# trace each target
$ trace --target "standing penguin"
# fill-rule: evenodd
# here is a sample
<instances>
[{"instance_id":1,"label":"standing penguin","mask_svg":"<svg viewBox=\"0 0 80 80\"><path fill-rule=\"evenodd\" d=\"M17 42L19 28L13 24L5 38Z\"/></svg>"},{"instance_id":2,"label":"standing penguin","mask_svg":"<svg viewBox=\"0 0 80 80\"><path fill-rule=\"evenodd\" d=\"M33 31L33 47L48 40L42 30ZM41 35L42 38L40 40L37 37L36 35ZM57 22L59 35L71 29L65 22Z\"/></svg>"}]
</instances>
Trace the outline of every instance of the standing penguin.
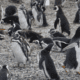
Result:
<instances>
[{"instance_id":1,"label":"standing penguin","mask_svg":"<svg viewBox=\"0 0 80 80\"><path fill-rule=\"evenodd\" d=\"M32 13L36 23L36 25L40 26L44 26L44 27L48 26L46 19L46 16L45 15L39 6L40 5L36 2L35 2L32 7Z\"/></svg>"},{"instance_id":2,"label":"standing penguin","mask_svg":"<svg viewBox=\"0 0 80 80\"><path fill-rule=\"evenodd\" d=\"M79 29L77 29L75 34L71 40L69 45L65 48L64 47L63 51L67 50L66 53L67 51L66 60L64 62L65 67L71 69L73 68L76 69L76 73L77 71L80 75L80 34L79 36L80 32L80 27L77 28Z\"/></svg>"},{"instance_id":3,"label":"standing penguin","mask_svg":"<svg viewBox=\"0 0 80 80\"><path fill-rule=\"evenodd\" d=\"M1 70L0 71L0 80L8 80L8 74L9 70L8 72L8 66L4 65L3 65Z\"/></svg>"},{"instance_id":4,"label":"standing penguin","mask_svg":"<svg viewBox=\"0 0 80 80\"><path fill-rule=\"evenodd\" d=\"M42 50L39 57L41 57L39 61L39 67L41 70L42 68L47 79L51 79L60 80L60 79L58 75L54 64L52 58L51 60L50 54L49 54L51 49L53 45L53 44L48 45L44 50Z\"/></svg>"},{"instance_id":5,"label":"standing penguin","mask_svg":"<svg viewBox=\"0 0 80 80\"><path fill-rule=\"evenodd\" d=\"M20 28L23 29L29 30L28 29L28 25L25 15L23 11L23 6L20 6L19 10L18 8L18 15L20 24Z\"/></svg>"},{"instance_id":6,"label":"standing penguin","mask_svg":"<svg viewBox=\"0 0 80 80\"><path fill-rule=\"evenodd\" d=\"M80 0L77 2L78 9L76 13L75 18L73 22L74 23L80 23Z\"/></svg>"},{"instance_id":7,"label":"standing penguin","mask_svg":"<svg viewBox=\"0 0 80 80\"><path fill-rule=\"evenodd\" d=\"M54 23L54 28L57 28L57 24L60 23L60 24L59 28L61 25L61 29L62 33L65 32L69 35L70 35L70 27L69 23L62 10L60 6L56 6L55 5L54 10L56 10L57 15L56 13L56 19Z\"/></svg>"},{"instance_id":8,"label":"standing penguin","mask_svg":"<svg viewBox=\"0 0 80 80\"><path fill-rule=\"evenodd\" d=\"M30 52L30 47L28 43L27 43L25 39L18 34L13 34L13 37L11 41L11 46L13 53L14 56L18 63L18 67L20 63L23 63L25 68L26 61L28 61L28 55Z\"/></svg>"}]
</instances>

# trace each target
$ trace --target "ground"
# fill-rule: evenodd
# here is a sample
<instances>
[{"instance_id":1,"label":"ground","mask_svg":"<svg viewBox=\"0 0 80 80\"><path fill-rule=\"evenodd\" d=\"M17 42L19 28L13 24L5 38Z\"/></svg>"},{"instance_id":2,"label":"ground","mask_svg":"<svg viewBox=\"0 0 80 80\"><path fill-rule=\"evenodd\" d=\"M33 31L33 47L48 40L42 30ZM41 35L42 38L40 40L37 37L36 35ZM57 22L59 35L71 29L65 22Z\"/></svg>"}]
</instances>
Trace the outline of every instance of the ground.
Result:
<instances>
[{"instance_id":1,"label":"ground","mask_svg":"<svg viewBox=\"0 0 80 80\"><path fill-rule=\"evenodd\" d=\"M5 35L5 39L1 41L0 42L0 65L7 64L9 66L9 70L11 74L12 80L44 80L44 79L46 80L45 76L42 70L39 69L38 64L37 55L41 50L38 46L33 43L30 43L30 45L33 51L32 50L31 55L29 59L30 59L26 64L26 68L16 68L18 67L14 68L13 66L16 66L17 63L16 62L14 59L13 55L12 57L11 45L10 42L11 44L10 37L7 35ZM71 70L69 71L71 72L67 72L62 68L61 64L64 62L65 58L65 55L66 57L65 53L56 52L52 52L50 53L55 65L57 71L59 75L61 80L80 80L80 75L77 74ZM50 37L49 33L48 32L50 29L54 27L54 21L56 17L55 18L55 13L53 9L54 4L54 0L50 0L50 6L48 7L46 7L46 12L45 12L47 19L47 21L49 25L48 27L38 27L34 25L32 25L32 29L37 32L42 33L40 34L44 37ZM71 2L68 2L64 5L63 10L70 24L71 35L67 38L72 38L72 37L75 33L76 30L79 26L79 24L73 24L73 21L77 10L76 5L75 3L70 1ZM0 0L0 4L2 5L5 10L6 6L11 5L15 5L17 7L21 4L16 4L8 2L8 0ZM27 10L31 9L30 8L30 1L25 0L23 1L25 5ZM3 28L8 29L8 28L12 26L10 25L3 24L5 25L0 24L0 28Z\"/></svg>"}]
</instances>

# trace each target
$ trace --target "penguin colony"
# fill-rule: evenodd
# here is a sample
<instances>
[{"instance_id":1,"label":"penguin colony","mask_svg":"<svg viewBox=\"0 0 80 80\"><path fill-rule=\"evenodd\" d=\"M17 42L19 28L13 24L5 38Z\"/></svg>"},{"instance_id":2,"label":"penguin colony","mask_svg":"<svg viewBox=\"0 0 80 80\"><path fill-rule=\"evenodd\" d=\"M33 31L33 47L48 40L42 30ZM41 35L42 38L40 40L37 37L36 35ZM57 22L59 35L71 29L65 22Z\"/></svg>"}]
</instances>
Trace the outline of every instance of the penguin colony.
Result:
<instances>
[{"instance_id":1,"label":"penguin colony","mask_svg":"<svg viewBox=\"0 0 80 80\"><path fill-rule=\"evenodd\" d=\"M55 52L55 54L56 54L55 50L60 53L61 52L65 52L66 54L65 61L64 59L63 66L61 62L57 62L60 64L61 64L61 68L63 68L64 72L67 73L67 69L71 70L73 72L71 69L75 69L74 70L74 74L79 75L80 75L80 34L80 25L76 30L74 36L71 38L67 38L71 35L70 24L68 20L63 11L62 2L61 0L55 0L55 4L52 6L54 6L52 10L56 12L56 16L55 14L56 19L53 24L55 25L50 29L50 27L48 32L47 33L51 36L45 37L43 36L41 32L40 33L36 31L35 30L35 29L32 22L34 21L35 25L39 27L37 28L48 28L49 24L47 19L46 16L46 12L44 12L48 9L45 7L47 7L45 3L50 0L31 0L30 7L32 8L29 10L28 11L24 5L25 4L21 4L18 8L16 6L12 5L10 5L5 8L5 12L4 17L5 15L4 19L3 16L1 20L1 25L10 24L11 27L6 30L2 29L2 31L0 28L0 39L1 41L4 40L6 35L8 35L10 38L10 42L11 46L10 46L12 53L13 58L17 64L18 65L13 68L18 68L22 69L23 67L25 70L27 63L27 62L31 61L32 56L34 49L32 52L31 45L33 44L39 47L36 47L40 49L40 53L39 51L36 56L38 61L38 69L43 71L44 77L45 75L45 80L61 80L61 75L59 75L57 67L55 65L55 59L52 58L51 53ZM8 68L7 65L6 66L4 62L4 65L2 66L0 66L1 67L0 72L0 80L8 80L10 73ZM73 22L79 24L79 10L78 8L77 14L76 12L75 18ZM19 3L19 0L16 1L14 0L15 3ZM77 3L78 7L79 8L79 0ZM63 34L65 31L68 35ZM61 33L60 30L60 29L57 28L61 28ZM38 75L40 76L39 73ZM12 80L14 79L9 79ZM59 23L59 27L58 25ZM27 80L27 78L25 79ZM64 78L63 80L65 80ZM64 0L63 1L64 3ZM61 50L58 50L59 49Z\"/></svg>"}]
</instances>

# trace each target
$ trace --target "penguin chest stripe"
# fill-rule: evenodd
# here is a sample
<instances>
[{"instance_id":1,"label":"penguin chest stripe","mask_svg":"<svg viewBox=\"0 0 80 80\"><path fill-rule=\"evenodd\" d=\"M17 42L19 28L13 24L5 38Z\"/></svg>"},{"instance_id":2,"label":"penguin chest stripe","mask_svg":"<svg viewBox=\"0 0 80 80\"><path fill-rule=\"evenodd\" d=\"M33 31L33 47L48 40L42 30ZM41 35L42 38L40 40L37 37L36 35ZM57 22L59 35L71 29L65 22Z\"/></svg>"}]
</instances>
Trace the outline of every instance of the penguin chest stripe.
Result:
<instances>
[{"instance_id":1,"label":"penguin chest stripe","mask_svg":"<svg viewBox=\"0 0 80 80\"><path fill-rule=\"evenodd\" d=\"M43 61L43 66L45 75L50 79L50 77L48 73L46 68L45 61Z\"/></svg>"}]
</instances>

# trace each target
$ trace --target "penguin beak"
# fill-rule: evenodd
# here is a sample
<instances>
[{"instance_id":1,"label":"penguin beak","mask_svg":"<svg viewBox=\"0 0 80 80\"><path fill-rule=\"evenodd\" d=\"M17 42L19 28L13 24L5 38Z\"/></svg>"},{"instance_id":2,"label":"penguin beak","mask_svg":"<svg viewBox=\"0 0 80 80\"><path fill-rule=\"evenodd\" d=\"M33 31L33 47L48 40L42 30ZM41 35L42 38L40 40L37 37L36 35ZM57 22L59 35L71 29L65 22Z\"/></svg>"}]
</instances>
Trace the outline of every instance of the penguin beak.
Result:
<instances>
[{"instance_id":1,"label":"penguin beak","mask_svg":"<svg viewBox=\"0 0 80 80\"><path fill-rule=\"evenodd\" d=\"M65 51L76 46L78 44L75 42L73 43L72 43L63 49L63 51Z\"/></svg>"}]
</instances>

